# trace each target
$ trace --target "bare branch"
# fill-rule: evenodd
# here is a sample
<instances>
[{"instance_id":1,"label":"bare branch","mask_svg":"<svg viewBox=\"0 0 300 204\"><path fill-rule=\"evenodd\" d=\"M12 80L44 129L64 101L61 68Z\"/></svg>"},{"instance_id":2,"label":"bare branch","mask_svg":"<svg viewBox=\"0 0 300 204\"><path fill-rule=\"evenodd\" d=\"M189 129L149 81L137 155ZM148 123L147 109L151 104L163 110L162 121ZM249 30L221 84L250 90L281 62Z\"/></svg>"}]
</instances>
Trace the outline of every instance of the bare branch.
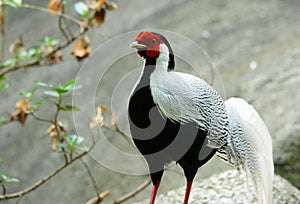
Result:
<instances>
[{"instance_id":1,"label":"bare branch","mask_svg":"<svg viewBox=\"0 0 300 204\"><path fill-rule=\"evenodd\" d=\"M85 158L81 158L80 160L83 164L86 169L89 176L91 180L95 191L98 198L97 200L98 202L100 201L100 197L98 196L99 192L99 188L98 187L95 179L87 163L84 159Z\"/></svg>"},{"instance_id":2,"label":"bare branch","mask_svg":"<svg viewBox=\"0 0 300 204\"><path fill-rule=\"evenodd\" d=\"M37 121L45 122L49 123L54 124L54 122L48 119L42 118L39 117L34 114L34 112L29 113L32 115L34 119L39 120Z\"/></svg>"},{"instance_id":3,"label":"bare branch","mask_svg":"<svg viewBox=\"0 0 300 204\"><path fill-rule=\"evenodd\" d=\"M25 189L15 193L0 195L0 202L1 200L5 200L21 197L33 191L48 181L59 173L67 167L69 166L76 161L84 156L93 149L94 145L92 145L87 151L83 152L75 157L67 163L66 163L62 165L58 168L31 186Z\"/></svg>"},{"instance_id":4,"label":"bare branch","mask_svg":"<svg viewBox=\"0 0 300 204\"><path fill-rule=\"evenodd\" d=\"M60 25L58 25L61 32L67 41L69 41L69 37L65 29L65 26L63 26L65 18L61 15L60 17L59 15L59 19L58 24ZM64 4L62 3L61 13L64 14L65 12Z\"/></svg>"},{"instance_id":5,"label":"bare branch","mask_svg":"<svg viewBox=\"0 0 300 204\"><path fill-rule=\"evenodd\" d=\"M110 192L107 190L101 193L97 196L91 199L84 204L97 204L101 202L104 198L108 196Z\"/></svg>"},{"instance_id":6,"label":"bare branch","mask_svg":"<svg viewBox=\"0 0 300 204\"><path fill-rule=\"evenodd\" d=\"M1 126L0 127L8 124L15 121L14 120L11 116L11 118L3 120L1 123Z\"/></svg>"},{"instance_id":7,"label":"bare branch","mask_svg":"<svg viewBox=\"0 0 300 204\"><path fill-rule=\"evenodd\" d=\"M23 197L19 197L16 201L15 204L19 204L21 200Z\"/></svg>"},{"instance_id":8,"label":"bare branch","mask_svg":"<svg viewBox=\"0 0 300 204\"><path fill-rule=\"evenodd\" d=\"M9 67L0 68L0 76L16 70L29 68L40 67L43 65L39 63L41 62L37 60L34 60L20 64L17 64L13 66ZM61 50L69 45L84 34L88 30L87 27L86 27L83 32L77 32L71 40L69 41L64 42L60 44L60 45L53 49L54 50L43 57L47 58L56 52L60 50Z\"/></svg>"},{"instance_id":9,"label":"bare branch","mask_svg":"<svg viewBox=\"0 0 300 204\"><path fill-rule=\"evenodd\" d=\"M45 55L44 58L47 58L58 51L63 49L79 38L85 33L88 31L88 27L83 24L82 22L67 14L63 13L57 13L54 15L60 16L73 22L77 24L80 28L80 30L72 36L72 38L61 43L50 52ZM23 63L19 63L9 67L0 67L0 76L10 72L15 71L21 69L37 67L41 67L43 65L40 61L36 59L31 59L33 60ZM47 13L52 14L48 9L42 7L26 4L22 6L19 8L23 8L35 10Z\"/></svg>"},{"instance_id":10,"label":"bare branch","mask_svg":"<svg viewBox=\"0 0 300 204\"><path fill-rule=\"evenodd\" d=\"M54 14L46 8L34 5L26 4L25 4L20 7L20 8L24 8L34 10L39 11L50 14L51 15L53 15L60 16L73 22L78 25L79 25L81 30L79 31L83 32L85 26L84 25L80 20L78 20L75 18L67 14L60 12L54 13Z\"/></svg>"},{"instance_id":11,"label":"bare branch","mask_svg":"<svg viewBox=\"0 0 300 204\"><path fill-rule=\"evenodd\" d=\"M6 13L5 5L2 4L0 7L0 16L1 20L0 25L0 61L3 61L5 58L5 18L7 17L3 16L7 14Z\"/></svg>"},{"instance_id":12,"label":"bare branch","mask_svg":"<svg viewBox=\"0 0 300 204\"><path fill-rule=\"evenodd\" d=\"M151 179L149 179L143 183L135 189L132 191L126 194L120 198L111 203L112 204L119 204L125 201L134 196L143 190L151 183Z\"/></svg>"},{"instance_id":13,"label":"bare branch","mask_svg":"<svg viewBox=\"0 0 300 204\"><path fill-rule=\"evenodd\" d=\"M120 134L131 146L135 148L135 145L133 143L126 134L124 134L116 125L114 131ZM107 126L109 125L104 124L100 127L102 127L108 130L111 130L111 127Z\"/></svg>"},{"instance_id":14,"label":"bare branch","mask_svg":"<svg viewBox=\"0 0 300 204\"><path fill-rule=\"evenodd\" d=\"M2 194L6 194L6 187L2 182L1 184L2 190Z\"/></svg>"}]
</instances>

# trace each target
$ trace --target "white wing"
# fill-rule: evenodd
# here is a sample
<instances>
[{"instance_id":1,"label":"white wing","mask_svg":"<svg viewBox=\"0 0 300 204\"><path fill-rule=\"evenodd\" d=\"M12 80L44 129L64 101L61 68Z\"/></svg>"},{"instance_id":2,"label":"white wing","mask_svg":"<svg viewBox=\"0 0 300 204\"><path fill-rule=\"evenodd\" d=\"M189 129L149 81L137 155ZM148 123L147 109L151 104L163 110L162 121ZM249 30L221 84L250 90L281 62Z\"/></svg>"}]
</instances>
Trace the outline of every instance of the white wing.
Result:
<instances>
[{"instance_id":1,"label":"white wing","mask_svg":"<svg viewBox=\"0 0 300 204\"><path fill-rule=\"evenodd\" d=\"M202 130L208 131L208 138L209 146L212 147L217 148L225 144L228 133L228 121L224 104L219 94L208 84L204 81L192 75L172 71L168 72L158 72L158 71L151 74L150 81L151 90L154 101L159 107L163 114L171 120L183 123L190 122L196 122Z\"/></svg>"},{"instance_id":2,"label":"white wing","mask_svg":"<svg viewBox=\"0 0 300 204\"><path fill-rule=\"evenodd\" d=\"M268 130L265 124L259 115L252 106L242 99L238 98L230 98L225 103L229 121L229 135L226 146L228 154L229 160L233 161L234 165L237 167L241 165L251 176L258 192L260 203L268 204L272 203L272 184L274 169L272 151L272 140Z\"/></svg>"}]
</instances>

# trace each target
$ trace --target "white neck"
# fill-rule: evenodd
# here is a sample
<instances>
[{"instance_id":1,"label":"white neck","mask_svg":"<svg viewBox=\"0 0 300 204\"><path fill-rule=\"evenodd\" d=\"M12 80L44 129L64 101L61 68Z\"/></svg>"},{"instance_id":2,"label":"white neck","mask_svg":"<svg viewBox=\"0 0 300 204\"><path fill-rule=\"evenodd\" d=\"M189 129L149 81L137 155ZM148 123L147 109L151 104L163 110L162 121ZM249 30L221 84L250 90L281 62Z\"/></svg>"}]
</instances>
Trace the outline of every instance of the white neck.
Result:
<instances>
[{"instance_id":1,"label":"white neck","mask_svg":"<svg viewBox=\"0 0 300 204\"><path fill-rule=\"evenodd\" d=\"M164 72L168 71L169 57L169 51L168 47L164 44L161 44L160 47L160 52L159 56L156 61L156 67L154 71L155 72L159 72L163 71Z\"/></svg>"},{"instance_id":2,"label":"white neck","mask_svg":"<svg viewBox=\"0 0 300 204\"><path fill-rule=\"evenodd\" d=\"M151 74L150 79L150 85L152 93L153 94L158 86L162 84L167 80L167 76L169 75L168 71L169 57L169 51L168 47L164 44L161 44L160 47L160 53L157 59L156 60L156 64L154 70Z\"/></svg>"}]
</instances>

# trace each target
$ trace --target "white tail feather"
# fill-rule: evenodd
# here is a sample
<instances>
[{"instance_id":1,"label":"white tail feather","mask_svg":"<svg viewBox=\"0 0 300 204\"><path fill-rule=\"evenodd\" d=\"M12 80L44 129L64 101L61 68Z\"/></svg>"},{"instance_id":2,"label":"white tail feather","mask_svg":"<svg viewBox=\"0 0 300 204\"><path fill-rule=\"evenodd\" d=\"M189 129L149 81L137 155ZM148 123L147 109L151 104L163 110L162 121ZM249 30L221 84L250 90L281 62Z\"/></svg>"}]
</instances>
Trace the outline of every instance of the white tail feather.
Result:
<instances>
[{"instance_id":1,"label":"white tail feather","mask_svg":"<svg viewBox=\"0 0 300 204\"><path fill-rule=\"evenodd\" d=\"M241 164L246 171L250 173L251 178L252 178L257 190L259 203L268 204L272 204L272 184L274 169L272 151L272 140L268 130L265 124L259 115L252 106L242 99L238 98L230 98L225 103L225 104L229 119L231 132L230 137L231 144L227 145L230 150L231 154L233 153L237 155L235 163Z\"/></svg>"}]
</instances>

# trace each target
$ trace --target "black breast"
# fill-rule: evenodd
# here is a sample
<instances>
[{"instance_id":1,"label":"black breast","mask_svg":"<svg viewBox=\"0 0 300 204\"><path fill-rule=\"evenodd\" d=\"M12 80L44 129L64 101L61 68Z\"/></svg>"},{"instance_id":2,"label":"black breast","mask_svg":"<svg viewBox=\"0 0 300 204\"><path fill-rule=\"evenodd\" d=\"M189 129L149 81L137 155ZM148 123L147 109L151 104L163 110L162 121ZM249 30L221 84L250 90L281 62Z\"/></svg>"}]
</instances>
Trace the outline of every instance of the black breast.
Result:
<instances>
[{"instance_id":1,"label":"black breast","mask_svg":"<svg viewBox=\"0 0 300 204\"><path fill-rule=\"evenodd\" d=\"M199 129L195 123L180 124L179 122L174 122L162 115L158 107L154 104L150 87L150 76L156 65L149 65L144 68L142 77L141 78L129 100L129 120L131 135L136 146L143 155L148 163L151 173L163 170L164 164L171 161L177 161L182 166L193 166L193 168L198 168L209 160L215 152L215 150L207 147L206 134L208 133Z\"/></svg>"}]
</instances>

